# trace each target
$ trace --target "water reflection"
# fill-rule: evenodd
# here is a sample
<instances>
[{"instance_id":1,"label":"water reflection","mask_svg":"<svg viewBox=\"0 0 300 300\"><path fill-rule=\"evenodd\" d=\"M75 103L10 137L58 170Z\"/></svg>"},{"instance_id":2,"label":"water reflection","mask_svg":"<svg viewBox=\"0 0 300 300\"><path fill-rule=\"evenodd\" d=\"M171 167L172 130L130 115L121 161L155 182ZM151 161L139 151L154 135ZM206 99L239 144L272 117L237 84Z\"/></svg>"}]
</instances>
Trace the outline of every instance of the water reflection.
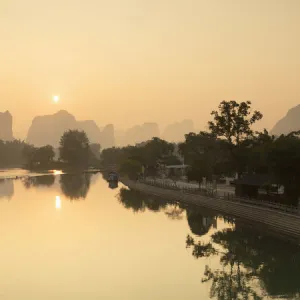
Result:
<instances>
[{"instance_id":1,"label":"water reflection","mask_svg":"<svg viewBox=\"0 0 300 300\"><path fill-rule=\"evenodd\" d=\"M214 269L207 265L201 282L210 282L211 286L210 291L210 297L220 300L229 299L264 299L264 293L258 291L262 290L270 296L288 299L294 299L299 296L300 290L300 248L299 246L275 237L265 235L236 223L235 228L227 229L219 231L212 235L210 243L204 243L200 240L196 242L191 236L187 237L186 244L188 248L192 247L192 255L196 258L218 255L222 269Z\"/></svg>"},{"instance_id":2,"label":"water reflection","mask_svg":"<svg viewBox=\"0 0 300 300\"><path fill-rule=\"evenodd\" d=\"M55 176L53 175L45 175L41 176L37 176L27 177L23 179L23 183L25 187L29 189L29 188L42 186L47 187L51 187L55 182Z\"/></svg>"},{"instance_id":3,"label":"water reflection","mask_svg":"<svg viewBox=\"0 0 300 300\"><path fill-rule=\"evenodd\" d=\"M91 178L92 174L86 173L83 174L67 175L61 175L60 180L60 185L62 193L68 198L72 200L76 200L85 199L87 196L90 186Z\"/></svg>"},{"instance_id":4,"label":"water reflection","mask_svg":"<svg viewBox=\"0 0 300 300\"><path fill-rule=\"evenodd\" d=\"M216 228L217 228L217 216L211 211L209 211L204 208L194 207L189 207L191 208L187 208L187 220L192 233L198 236L201 236L207 234L211 227Z\"/></svg>"},{"instance_id":5,"label":"water reflection","mask_svg":"<svg viewBox=\"0 0 300 300\"><path fill-rule=\"evenodd\" d=\"M14 184L13 180L9 179L0 179L0 199L3 198L11 199L11 198L14 194Z\"/></svg>"},{"instance_id":6,"label":"water reflection","mask_svg":"<svg viewBox=\"0 0 300 300\"><path fill-rule=\"evenodd\" d=\"M146 210L144 209L147 209L154 212L158 212L165 209L168 205L172 205L174 204L170 202L157 197L153 196L146 195L137 191L131 190L125 188L121 188L118 197L119 201L126 209L130 209L134 211L135 212L142 212Z\"/></svg>"},{"instance_id":7,"label":"water reflection","mask_svg":"<svg viewBox=\"0 0 300 300\"><path fill-rule=\"evenodd\" d=\"M55 207L57 209L61 209L61 201L60 196L56 196Z\"/></svg>"},{"instance_id":8,"label":"water reflection","mask_svg":"<svg viewBox=\"0 0 300 300\"><path fill-rule=\"evenodd\" d=\"M165 209L165 214L172 220L182 220L185 210L179 203L174 203L176 204L170 205Z\"/></svg>"}]
</instances>

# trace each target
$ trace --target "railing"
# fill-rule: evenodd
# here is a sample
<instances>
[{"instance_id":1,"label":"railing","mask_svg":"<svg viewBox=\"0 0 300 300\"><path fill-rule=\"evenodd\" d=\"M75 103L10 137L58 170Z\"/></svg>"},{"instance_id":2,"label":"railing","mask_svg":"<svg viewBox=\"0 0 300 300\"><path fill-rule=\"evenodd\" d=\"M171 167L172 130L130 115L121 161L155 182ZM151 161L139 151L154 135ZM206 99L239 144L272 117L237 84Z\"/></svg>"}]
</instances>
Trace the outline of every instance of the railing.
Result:
<instances>
[{"instance_id":1,"label":"railing","mask_svg":"<svg viewBox=\"0 0 300 300\"><path fill-rule=\"evenodd\" d=\"M139 179L139 182L144 183L151 186L154 186L166 189L179 191L185 193L197 195L225 200L233 202L243 203L267 208L291 214L299 215L300 211L298 207L290 206L277 203L271 201L261 200L255 200L248 198L244 198L235 196L235 194L231 193L225 193L221 195L216 189L198 187L200 188L193 187L186 185L187 186L182 185L180 186L175 183L177 182L169 182L165 181L146 178L147 179Z\"/></svg>"},{"instance_id":2,"label":"railing","mask_svg":"<svg viewBox=\"0 0 300 300\"><path fill-rule=\"evenodd\" d=\"M243 203L253 205L260 206L272 209L289 213L294 214L300 214L300 212L299 208L291 205L290 206L266 200L258 199L254 200L249 198L238 197L233 194L227 193L226 192L222 198L229 201Z\"/></svg>"},{"instance_id":3,"label":"railing","mask_svg":"<svg viewBox=\"0 0 300 300\"><path fill-rule=\"evenodd\" d=\"M197 188L189 186L180 186L175 183L177 182L169 182L146 178L147 179L140 179L139 182L144 183L148 185L155 186L166 189L175 190L180 191L185 193L201 195L203 196L215 198L218 196L217 191L209 188L200 188L202 187Z\"/></svg>"}]
</instances>

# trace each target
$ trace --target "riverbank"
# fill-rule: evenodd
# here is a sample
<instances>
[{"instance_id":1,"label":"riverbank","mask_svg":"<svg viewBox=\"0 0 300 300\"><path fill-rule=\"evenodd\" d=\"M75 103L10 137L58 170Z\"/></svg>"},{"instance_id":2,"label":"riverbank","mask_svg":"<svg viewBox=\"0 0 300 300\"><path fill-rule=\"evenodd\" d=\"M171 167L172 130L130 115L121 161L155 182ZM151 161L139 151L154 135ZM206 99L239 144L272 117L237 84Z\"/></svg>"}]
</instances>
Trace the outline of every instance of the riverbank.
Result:
<instances>
[{"instance_id":1,"label":"riverbank","mask_svg":"<svg viewBox=\"0 0 300 300\"><path fill-rule=\"evenodd\" d=\"M129 188L135 190L148 194L157 196L169 200L182 202L188 204L193 204L201 207L205 207L223 213L249 221L250 223L258 226L262 226L266 229L292 238L300 244L300 216L295 215L278 211L263 207L230 201L223 199L215 198L192 194L185 193L182 191L166 189L154 186L151 186L147 184L133 181L126 178L120 178L122 183Z\"/></svg>"}]
</instances>

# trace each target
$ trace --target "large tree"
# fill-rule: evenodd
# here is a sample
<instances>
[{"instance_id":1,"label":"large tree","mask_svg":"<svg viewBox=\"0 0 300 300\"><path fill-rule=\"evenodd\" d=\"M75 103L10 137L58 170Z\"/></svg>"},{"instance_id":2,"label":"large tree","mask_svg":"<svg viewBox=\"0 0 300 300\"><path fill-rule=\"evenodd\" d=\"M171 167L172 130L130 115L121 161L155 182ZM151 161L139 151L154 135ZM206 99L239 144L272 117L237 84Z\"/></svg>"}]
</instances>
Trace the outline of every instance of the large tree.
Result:
<instances>
[{"instance_id":1,"label":"large tree","mask_svg":"<svg viewBox=\"0 0 300 300\"><path fill-rule=\"evenodd\" d=\"M65 132L61 138L59 150L60 154L60 159L67 162L68 164L78 166L86 166L88 163L90 152L89 143L89 139L84 131L70 130Z\"/></svg>"},{"instance_id":2,"label":"large tree","mask_svg":"<svg viewBox=\"0 0 300 300\"><path fill-rule=\"evenodd\" d=\"M208 122L208 125L211 133L222 139L226 139L229 145L229 147L232 165L239 177L246 170L245 165L245 154L249 145L248 144L248 140L252 138L254 133L252 127L253 124L262 119L263 116L261 112L257 111L251 112L251 102L249 101L239 103L233 100L231 101L222 101L219 106L217 111L212 111L213 120Z\"/></svg>"},{"instance_id":3,"label":"large tree","mask_svg":"<svg viewBox=\"0 0 300 300\"><path fill-rule=\"evenodd\" d=\"M213 175L221 175L225 174L229 172L228 165L228 151L227 142L223 140L218 139L216 135L212 133L201 131L199 134L191 133L185 135L185 141L179 145L179 149L180 153L184 156L185 163L189 165L189 169L187 174L189 180L194 181L201 182L203 177L206 177L211 180Z\"/></svg>"},{"instance_id":4,"label":"large tree","mask_svg":"<svg viewBox=\"0 0 300 300\"><path fill-rule=\"evenodd\" d=\"M257 111L251 112L251 102L249 101L239 103L233 100L231 101L222 101L219 106L217 111L212 111L211 114L213 116L213 120L208 123L210 129L212 133L220 137L226 138L229 143L239 145L242 140L252 135L253 131L251 127L254 123L260 120L263 116L261 112Z\"/></svg>"}]
</instances>

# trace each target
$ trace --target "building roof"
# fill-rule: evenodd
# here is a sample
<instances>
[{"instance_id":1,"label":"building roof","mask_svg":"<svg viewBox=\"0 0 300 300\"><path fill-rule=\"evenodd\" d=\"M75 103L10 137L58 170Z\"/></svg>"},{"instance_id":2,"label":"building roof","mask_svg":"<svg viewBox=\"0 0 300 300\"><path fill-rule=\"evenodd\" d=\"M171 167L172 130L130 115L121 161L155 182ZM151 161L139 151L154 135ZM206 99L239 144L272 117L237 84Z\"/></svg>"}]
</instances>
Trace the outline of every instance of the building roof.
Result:
<instances>
[{"instance_id":1,"label":"building roof","mask_svg":"<svg viewBox=\"0 0 300 300\"><path fill-rule=\"evenodd\" d=\"M170 166L166 166L166 168L171 169L183 169L188 167L188 165L168 165Z\"/></svg>"},{"instance_id":2,"label":"building roof","mask_svg":"<svg viewBox=\"0 0 300 300\"><path fill-rule=\"evenodd\" d=\"M261 187L263 186L272 184L273 180L271 176L267 174L247 174L242 177L242 178L235 180L235 184L238 185L245 185Z\"/></svg>"}]
</instances>

